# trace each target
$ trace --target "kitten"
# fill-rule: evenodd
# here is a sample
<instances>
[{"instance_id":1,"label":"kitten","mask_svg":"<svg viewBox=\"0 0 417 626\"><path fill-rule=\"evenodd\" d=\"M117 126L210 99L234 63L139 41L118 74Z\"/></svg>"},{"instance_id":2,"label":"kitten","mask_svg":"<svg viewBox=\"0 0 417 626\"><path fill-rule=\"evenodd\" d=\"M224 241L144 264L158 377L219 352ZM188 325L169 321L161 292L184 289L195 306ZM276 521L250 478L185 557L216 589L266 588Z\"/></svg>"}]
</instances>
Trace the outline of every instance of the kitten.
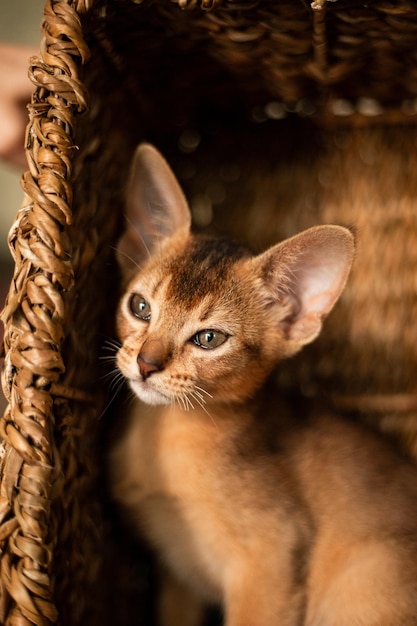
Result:
<instances>
[{"instance_id":1,"label":"kitten","mask_svg":"<svg viewBox=\"0 0 417 626\"><path fill-rule=\"evenodd\" d=\"M127 286L116 316L120 343L116 364L137 397L124 432L110 453L112 491L139 531L154 545L166 570L159 618L162 626L196 626L201 623L203 606L215 602L223 607L226 626L417 626L417 470L380 438L364 428L325 414L311 417L290 414L274 395L263 394L264 383L278 362L296 353L319 334L324 319L344 289L354 255L353 236L339 225L311 228L256 256L231 241L191 235L188 205L169 166L154 148L143 143L135 154L128 189L128 225L117 249Z\"/></svg>"}]
</instances>

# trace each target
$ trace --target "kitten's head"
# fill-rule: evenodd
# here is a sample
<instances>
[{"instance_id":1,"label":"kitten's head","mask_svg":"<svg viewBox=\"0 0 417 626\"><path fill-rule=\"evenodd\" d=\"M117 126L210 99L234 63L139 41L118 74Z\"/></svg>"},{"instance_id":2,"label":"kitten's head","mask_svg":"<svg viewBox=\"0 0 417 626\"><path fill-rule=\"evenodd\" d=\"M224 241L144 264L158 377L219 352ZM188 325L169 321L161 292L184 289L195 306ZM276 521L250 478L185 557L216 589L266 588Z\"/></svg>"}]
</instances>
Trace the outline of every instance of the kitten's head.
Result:
<instances>
[{"instance_id":1,"label":"kitten's head","mask_svg":"<svg viewBox=\"0 0 417 626\"><path fill-rule=\"evenodd\" d=\"M337 226L322 226L309 229L254 257L244 246L225 240L195 236L190 233L190 211L176 179L162 156L151 145L143 144L136 151L129 180L127 200L127 228L119 243L118 258L128 286L118 309L117 324L121 345L116 362L133 390L144 401L151 404L171 403L176 400L184 406L227 401L241 401L253 395L278 361L294 354L318 335L324 318L330 311L343 289L353 260L354 248L353 236L347 229Z\"/></svg>"}]
</instances>

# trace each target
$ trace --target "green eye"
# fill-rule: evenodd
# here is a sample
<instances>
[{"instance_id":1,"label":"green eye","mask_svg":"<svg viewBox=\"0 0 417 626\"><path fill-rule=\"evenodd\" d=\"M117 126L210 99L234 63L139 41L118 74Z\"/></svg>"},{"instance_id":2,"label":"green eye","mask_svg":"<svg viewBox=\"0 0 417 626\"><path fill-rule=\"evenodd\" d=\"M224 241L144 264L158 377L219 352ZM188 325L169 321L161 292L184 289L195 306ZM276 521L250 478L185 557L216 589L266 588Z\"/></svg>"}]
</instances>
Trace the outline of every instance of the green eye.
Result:
<instances>
[{"instance_id":1,"label":"green eye","mask_svg":"<svg viewBox=\"0 0 417 626\"><path fill-rule=\"evenodd\" d=\"M225 343L228 338L227 335L219 331L208 329L209 330L204 330L197 333L192 337L192 341L198 346L204 349L214 349Z\"/></svg>"},{"instance_id":2,"label":"green eye","mask_svg":"<svg viewBox=\"0 0 417 626\"><path fill-rule=\"evenodd\" d=\"M130 310L134 316L145 321L149 321L151 314L151 309L149 304L141 295L137 294L132 294L129 301L129 306Z\"/></svg>"}]
</instances>

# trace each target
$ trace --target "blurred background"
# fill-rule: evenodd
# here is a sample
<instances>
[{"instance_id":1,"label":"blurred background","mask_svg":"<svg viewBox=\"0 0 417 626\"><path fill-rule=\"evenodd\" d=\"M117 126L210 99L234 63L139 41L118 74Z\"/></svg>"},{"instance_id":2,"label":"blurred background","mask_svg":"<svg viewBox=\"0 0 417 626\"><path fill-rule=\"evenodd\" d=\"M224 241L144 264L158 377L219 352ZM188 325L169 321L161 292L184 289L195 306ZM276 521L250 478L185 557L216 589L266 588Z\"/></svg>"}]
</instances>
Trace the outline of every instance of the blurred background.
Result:
<instances>
[{"instance_id":1,"label":"blurred background","mask_svg":"<svg viewBox=\"0 0 417 626\"><path fill-rule=\"evenodd\" d=\"M14 0L10 2L0 0L0 42L20 44L39 47L40 39L40 31L43 12L44 0ZM22 193L19 181L21 173L18 168L10 165L0 160L0 274L2 291L4 290L5 274L8 274L11 262L9 252L7 248L7 234L22 200Z\"/></svg>"},{"instance_id":2,"label":"blurred background","mask_svg":"<svg viewBox=\"0 0 417 626\"><path fill-rule=\"evenodd\" d=\"M0 159L0 310L2 309L8 289L13 269L13 262L7 246L7 235L22 201L23 195L20 185L21 168L11 165ZM44 0L14 0L10 2L0 0L0 42L10 44L33 46L38 49L40 42L40 31L43 12ZM0 387L0 413L2 413L5 406L5 401ZM0 321L0 340L2 339L3 329L2 323Z\"/></svg>"}]
</instances>

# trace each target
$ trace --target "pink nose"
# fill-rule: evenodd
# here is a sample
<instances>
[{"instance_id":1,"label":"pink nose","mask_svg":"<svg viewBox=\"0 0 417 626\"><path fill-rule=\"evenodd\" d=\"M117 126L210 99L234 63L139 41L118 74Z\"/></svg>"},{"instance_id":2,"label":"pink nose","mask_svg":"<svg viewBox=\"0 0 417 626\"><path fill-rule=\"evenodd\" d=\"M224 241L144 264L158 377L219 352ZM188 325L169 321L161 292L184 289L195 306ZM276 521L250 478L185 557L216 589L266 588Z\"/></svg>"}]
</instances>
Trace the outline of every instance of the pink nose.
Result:
<instances>
[{"instance_id":1,"label":"pink nose","mask_svg":"<svg viewBox=\"0 0 417 626\"><path fill-rule=\"evenodd\" d=\"M161 365L153 361L147 360L139 353L137 360L139 366L139 370L143 379L145 380L153 373L162 369Z\"/></svg>"}]
</instances>

